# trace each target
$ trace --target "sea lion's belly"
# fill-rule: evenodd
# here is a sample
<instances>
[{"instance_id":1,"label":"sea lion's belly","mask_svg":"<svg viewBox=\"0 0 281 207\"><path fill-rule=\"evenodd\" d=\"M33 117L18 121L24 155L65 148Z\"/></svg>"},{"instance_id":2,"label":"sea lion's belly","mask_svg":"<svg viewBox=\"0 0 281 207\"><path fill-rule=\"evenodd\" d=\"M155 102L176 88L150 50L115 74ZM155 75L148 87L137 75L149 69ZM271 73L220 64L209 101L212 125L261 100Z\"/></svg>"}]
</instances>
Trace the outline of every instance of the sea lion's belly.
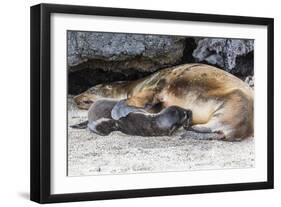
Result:
<instances>
[{"instance_id":1,"label":"sea lion's belly","mask_svg":"<svg viewBox=\"0 0 281 207\"><path fill-rule=\"evenodd\" d=\"M189 102L185 104L184 108L189 109L193 112L193 115L192 124L204 124L208 122L212 117L215 112L220 108L221 104L222 103L214 100L203 101L199 100L197 102L189 103Z\"/></svg>"},{"instance_id":2,"label":"sea lion's belly","mask_svg":"<svg viewBox=\"0 0 281 207\"><path fill-rule=\"evenodd\" d=\"M208 122L212 117L215 112L222 106L223 102L224 101L217 99L219 98L204 98L197 92L190 92L185 95L181 97L178 97L171 94L167 95L166 96L162 98L163 104L166 108L173 105L181 107L192 111L193 115L192 120L192 125L197 124L203 124Z\"/></svg>"}]
</instances>

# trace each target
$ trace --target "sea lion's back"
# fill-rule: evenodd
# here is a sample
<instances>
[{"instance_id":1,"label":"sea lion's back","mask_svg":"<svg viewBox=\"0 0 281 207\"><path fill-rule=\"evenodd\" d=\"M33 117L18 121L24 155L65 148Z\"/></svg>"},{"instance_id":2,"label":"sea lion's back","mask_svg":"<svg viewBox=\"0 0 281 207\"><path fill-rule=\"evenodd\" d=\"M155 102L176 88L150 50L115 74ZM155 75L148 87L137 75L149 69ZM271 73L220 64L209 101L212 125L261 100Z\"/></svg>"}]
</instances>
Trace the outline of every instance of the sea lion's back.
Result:
<instances>
[{"instance_id":1,"label":"sea lion's back","mask_svg":"<svg viewBox=\"0 0 281 207\"><path fill-rule=\"evenodd\" d=\"M95 121L99 119L104 118L112 119L111 115L111 111L113 107L114 107L117 102L112 100L107 100L101 99L103 100L98 100L93 104L92 105L89 109L88 114L88 118L89 122Z\"/></svg>"}]
</instances>

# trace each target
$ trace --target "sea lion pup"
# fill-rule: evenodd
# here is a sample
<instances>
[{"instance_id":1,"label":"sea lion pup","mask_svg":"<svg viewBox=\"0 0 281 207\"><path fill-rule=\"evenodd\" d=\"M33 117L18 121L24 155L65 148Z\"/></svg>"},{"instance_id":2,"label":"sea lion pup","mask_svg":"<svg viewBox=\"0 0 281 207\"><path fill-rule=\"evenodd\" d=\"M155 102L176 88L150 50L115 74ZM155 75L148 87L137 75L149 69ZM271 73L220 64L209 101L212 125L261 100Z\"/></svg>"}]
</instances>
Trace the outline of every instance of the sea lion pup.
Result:
<instances>
[{"instance_id":1,"label":"sea lion pup","mask_svg":"<svg viewBox=\"0 0 281 207\"><path fill-rule=\"evenodd\" d=\"M166 108L160 112L153 114L146 111L142 109L136 108L130 111L126 117L123 117L118 120L112 119L111 114L112 109L116 105L117 101L109 100L97 100L90 108L88 114L88 122L87 126L91 131L96 133L100 135L107 135L114 131L120 131L124 133L129 135L148 136L159 136L170 135L179 128L182 127L189 128L191 121L192 111L184 109L177 106L173 106ZM86 121L77 125L71 126L74 128L85 128ZM85 127L80 127L83 125Z\"/></svg>"},{"instance_id":2,"label":"sea lion pup","mask_svg":"<svg viewBox=\"0 0 281 207\"><path fill-rule=\"evenodd\" d=\"M117 120L127 115L129 106L134 107L143 108L161 103L164 108L174 105L191 110L193 114L192 119L192 130L202 133L217 133L216 139L221 139L231 141L236 140L240 140L253 135L253 102L254 98L253 91L246 83L229 73L215 67L203 64L185 64L174 67L164 69L144 78L136 81L124 82L117 84L107 84L96 86L99 92L95 91L95 87L81 94L75 98L75 102L79 105L84 101L94 101L99 97L112 97L117 100L125 97L127 100L123 103L125 107L117 107L113 109L113 118Z\"/></svg>"},{"instance_id":3,"label":"sea lion pup","mask_svg":"<svg viewBox=\"0 0 281 207\"><path fill-rule=\"evenodd\" d=\"M117 102L118 101L110 100L105 100L101 99L92 104L88 111L88 120L75 125L69 126L76 129L83 129L88 128L92 131L100 135L107 135L111 132L114 131L117 126L116 122L117 123L118 121L112 119L111 115L111 111ZM103 125L105 126L103 128L102 124ZM98 129L101 128L101 130Z\"/></svg>"},{"instance_id":4,"label":"sea lion pup","mask_svg":"<svg viewBox=\"0 0 281 207\"><path fill-rule=\"evenodd\" d=\"M175 131L181 127L188 129L191 123L192 117L192 112L177 106L170 106L170 107L163 109L161 112L154 114L146 112L140 111L131 112L125 117L120 118L117 123L118 127L118 131L120 131L126 134L132 135L145 136L161 136L172 135Z\"/></svg>"}]
</instances>

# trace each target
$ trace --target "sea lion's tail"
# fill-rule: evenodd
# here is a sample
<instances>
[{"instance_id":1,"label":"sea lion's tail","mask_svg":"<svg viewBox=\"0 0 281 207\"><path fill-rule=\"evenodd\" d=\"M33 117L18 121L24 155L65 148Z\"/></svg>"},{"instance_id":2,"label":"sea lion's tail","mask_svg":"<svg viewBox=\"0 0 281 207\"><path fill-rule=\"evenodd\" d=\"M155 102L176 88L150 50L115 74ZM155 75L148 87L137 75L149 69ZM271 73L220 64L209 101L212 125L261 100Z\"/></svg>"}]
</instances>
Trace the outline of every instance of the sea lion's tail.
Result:
<instances>
[{"instance_id":1,"label":"sea lion's tail","mask_svg":"<svg viewBox=\"0 0 281 207\"><path fill-rule=\"evenodd\" d=\"M88 127L88 121L85 121L78 124L72 125L69 127L76 129L84 129Z\"/></svg>"}]
</instances>

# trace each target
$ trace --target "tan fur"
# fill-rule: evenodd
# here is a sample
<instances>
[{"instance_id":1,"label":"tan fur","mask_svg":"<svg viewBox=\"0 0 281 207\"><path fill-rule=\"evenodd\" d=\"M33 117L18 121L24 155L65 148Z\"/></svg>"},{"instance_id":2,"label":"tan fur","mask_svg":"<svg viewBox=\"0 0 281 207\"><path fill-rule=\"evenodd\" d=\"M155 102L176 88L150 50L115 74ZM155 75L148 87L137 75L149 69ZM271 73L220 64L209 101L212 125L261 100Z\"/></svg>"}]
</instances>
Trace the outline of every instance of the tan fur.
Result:
<instances>
[{"instance_id":1,"label":"tan fur","mask_svg":"<svg viewBox=\"0 0 281 207\"><path fill-rule=\"evenodd\" d=\"M209 128L213 132L223 133L227 140L243 139L253 134L253 91L248 85L236 77L222 70L209 65L199 64L186 64L178 66L164 69L140 80L135 81L109 84L96 86L74 98L80 108L85 108L82 103L86 100L94 101L102 97L106 97L116 99L127 99L127 104L133 106L144 107L148 104L154 104L161 102L165 108L174 105L179 106L186 109L190 109L193 113L193 117L192 124L198 128Z\"/></svg>"}]
</instances>

